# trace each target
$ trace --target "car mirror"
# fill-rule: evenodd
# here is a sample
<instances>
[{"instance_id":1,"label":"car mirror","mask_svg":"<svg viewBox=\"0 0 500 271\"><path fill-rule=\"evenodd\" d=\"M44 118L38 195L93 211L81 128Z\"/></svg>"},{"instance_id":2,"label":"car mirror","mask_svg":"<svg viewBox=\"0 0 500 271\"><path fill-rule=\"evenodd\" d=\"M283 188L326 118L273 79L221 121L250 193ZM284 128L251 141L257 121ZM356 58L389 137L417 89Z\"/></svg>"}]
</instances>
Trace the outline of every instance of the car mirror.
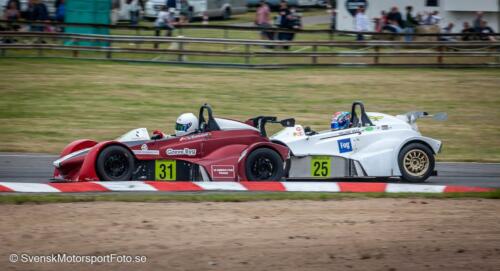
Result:
<instances>
[{"instance_id":1,"label":"car mirror","mask_svg":"<svg viewBox=\"0 0 500 271\"><path fill-rule=\"evenodd\" d=\"M295 125L295 119L291 118L287 119L285 119L280 121L280 124L285 127L294 127Z\"/></svg>"}]
</instances>

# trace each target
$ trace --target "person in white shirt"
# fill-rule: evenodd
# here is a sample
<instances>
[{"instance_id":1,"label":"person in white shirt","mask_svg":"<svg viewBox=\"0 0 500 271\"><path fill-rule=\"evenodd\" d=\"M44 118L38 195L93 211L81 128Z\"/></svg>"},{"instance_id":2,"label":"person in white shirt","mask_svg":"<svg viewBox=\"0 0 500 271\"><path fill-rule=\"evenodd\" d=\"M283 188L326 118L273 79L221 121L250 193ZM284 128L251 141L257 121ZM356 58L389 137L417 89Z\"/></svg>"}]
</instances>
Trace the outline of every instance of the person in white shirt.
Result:
<instances>
[{"instance_id":1,"label":"person in white shirt","mask_svg":"<svg viewBox=\"0 0 500 271\"><path fill-rule=\"evenodd\" d=\"M167 29L166 36L171 36L172 34L172 30L174 29L174 25L173 25L175 20L174 13L175 11L172 7L171 10L168 10L167 6L164 6L160 12L158 13L157 18L155 22L155 26L159 29L156 31L160 31L162 29Z\"/></svg>"},{"instance_id":2,"label":"person in white shirt","mask_svg":"<svg viewBox=\"0 0 500 271\"><path fill-rule=\"evenodd\" d=\"M367 32L369 27L369 20L366 14L365 15L365 10L364 6L359 6L355 17L355 27L356 31L361 32ZM362 34L358 34L357 36L357 40L360 41L364 40L364 36Z\"/></svg>"}]
</instances>

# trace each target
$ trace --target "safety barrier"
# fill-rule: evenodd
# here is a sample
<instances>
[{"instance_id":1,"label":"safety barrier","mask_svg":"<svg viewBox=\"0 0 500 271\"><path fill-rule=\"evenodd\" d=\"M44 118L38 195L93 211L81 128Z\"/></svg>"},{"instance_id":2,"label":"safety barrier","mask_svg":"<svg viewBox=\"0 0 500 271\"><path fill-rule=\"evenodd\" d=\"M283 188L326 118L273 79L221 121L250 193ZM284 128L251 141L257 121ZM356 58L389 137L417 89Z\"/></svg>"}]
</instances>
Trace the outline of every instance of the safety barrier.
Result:
<instances>
[{"instance_id":1,"label":"safety barrier","mask_svg":"<svg viewBox=\"0 0 500 271\"><path fill-rule=\"evenodd\" d=\"M372 40L366 41L273 41L238 39L193 38L183 37L120 36L116 35L92 35L61 33L3 31L0 35L6 43L0 44L0 57L23 57L27 56L42 57L68 57L75 58L174 63L218 65L232 65L252 67L320 66L329 65L351 65L408 66L492 67L500 67L500 41L472 41L462 42L423 41L413 42ZM108 46L81 46L80 42L104 42Z\"/></svg>"}]
</instances>

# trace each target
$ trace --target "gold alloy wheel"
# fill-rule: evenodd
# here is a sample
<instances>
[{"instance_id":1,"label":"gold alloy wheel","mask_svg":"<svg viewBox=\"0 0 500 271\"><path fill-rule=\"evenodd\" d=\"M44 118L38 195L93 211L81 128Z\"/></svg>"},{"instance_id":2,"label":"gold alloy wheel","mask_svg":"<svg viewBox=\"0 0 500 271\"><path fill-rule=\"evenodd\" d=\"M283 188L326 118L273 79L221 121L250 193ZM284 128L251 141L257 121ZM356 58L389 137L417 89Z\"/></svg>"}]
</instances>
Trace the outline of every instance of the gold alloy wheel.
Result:
<instances>
[{"instance_id":1,"label":"gold alloy wheel","mask_svg":"<svg viewBox=\"0 0 500 271\"><path fill-rule=\"evenodd\" d=\"M419 177L423 176L427 171L429 167L429 158L427 154L422 150L418 149L412 149L406 153L403 160L404 162L404 168L407 173L412 176Z\"/></svg>"}]
</instances>

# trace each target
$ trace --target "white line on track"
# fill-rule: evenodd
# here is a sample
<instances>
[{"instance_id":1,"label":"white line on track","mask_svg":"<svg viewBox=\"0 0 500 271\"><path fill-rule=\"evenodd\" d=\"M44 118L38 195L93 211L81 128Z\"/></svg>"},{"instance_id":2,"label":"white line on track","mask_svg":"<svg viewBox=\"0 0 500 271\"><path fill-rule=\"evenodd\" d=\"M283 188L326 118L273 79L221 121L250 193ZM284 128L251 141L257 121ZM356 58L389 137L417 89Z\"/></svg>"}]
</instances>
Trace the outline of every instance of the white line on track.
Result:
<instances>
[{"instance_id":1,"label":"white line on track","mask_svg":"<svg viewBox=\"0 0 500 271\"><path fill-rule=\"evenodd\" d=\"M500 165L500 163L490 162L437 162L437 164L483 164L496 165Z\"/></svg>"},{"instance_id":2,"label":"white line on track","mask_svg":"<svg viewBox=\"0 0 500 271\"><path fill-rule=\"evenodd\" d=\"M34 154L0 154L0 157L20 157L37 158L56 158L59 156L57 155L52 155Z\"/></svg>"}]
</instances>

